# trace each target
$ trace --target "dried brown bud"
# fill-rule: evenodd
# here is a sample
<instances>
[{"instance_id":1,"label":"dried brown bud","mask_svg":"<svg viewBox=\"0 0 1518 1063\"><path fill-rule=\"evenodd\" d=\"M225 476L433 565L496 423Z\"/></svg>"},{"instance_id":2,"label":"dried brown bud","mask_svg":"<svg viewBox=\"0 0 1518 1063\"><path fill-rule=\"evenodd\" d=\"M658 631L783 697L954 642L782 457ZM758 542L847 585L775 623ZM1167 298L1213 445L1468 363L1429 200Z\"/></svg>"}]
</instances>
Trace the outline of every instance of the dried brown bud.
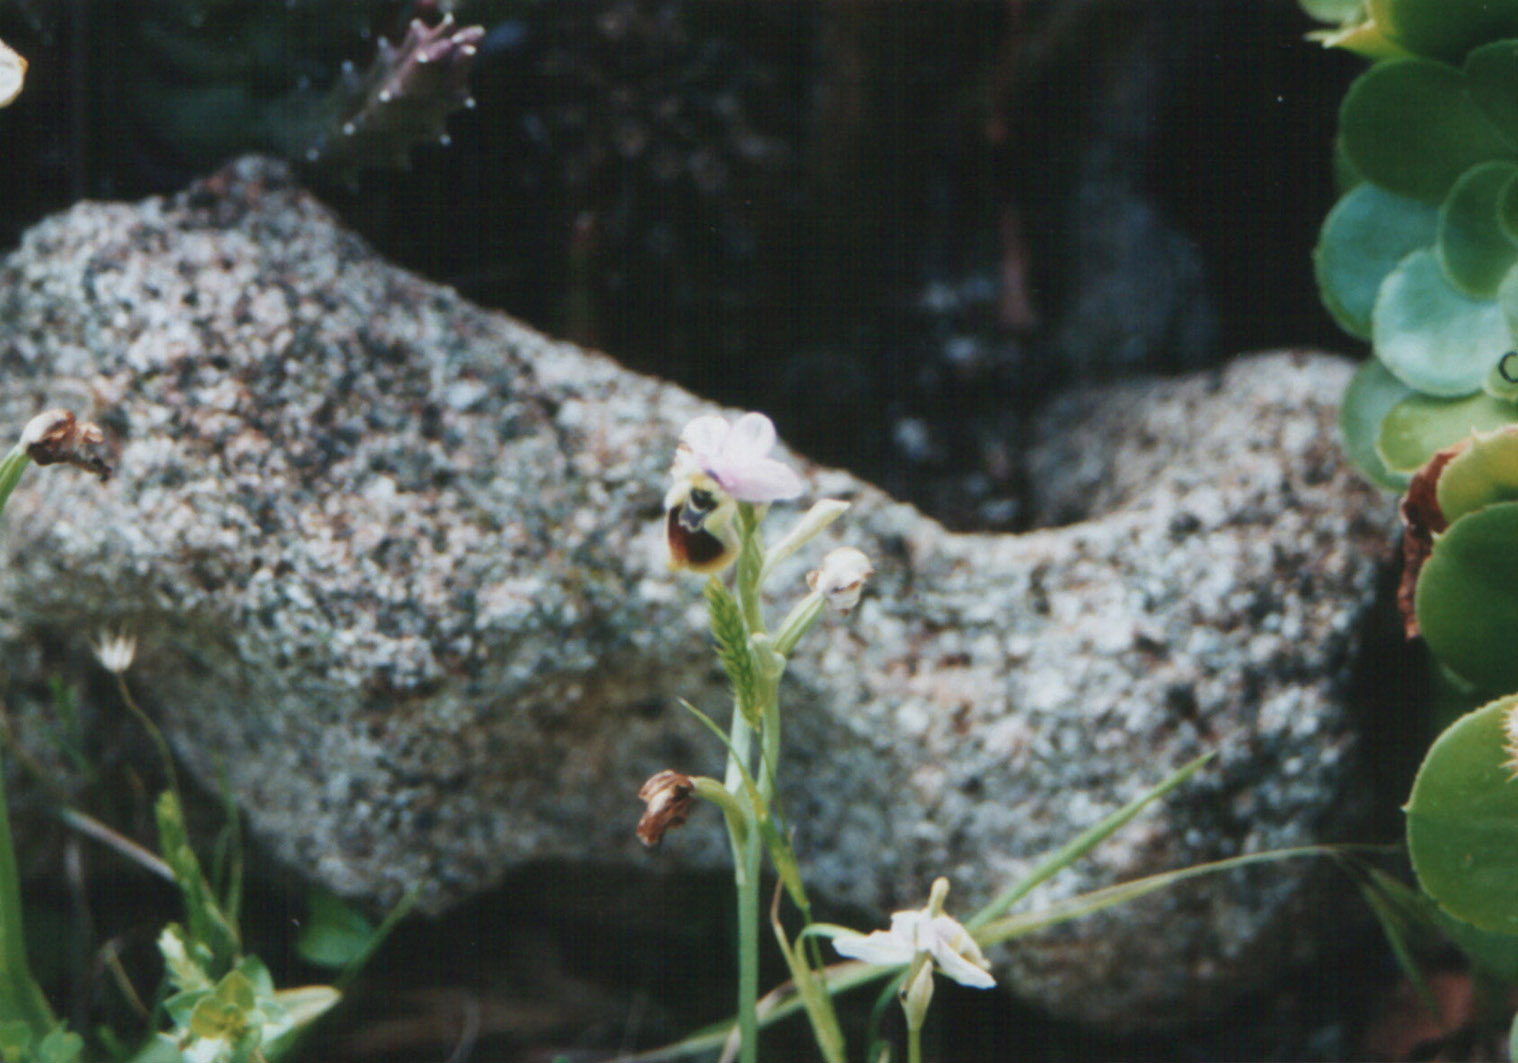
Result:
<instances>
[{"instance_id":1,"label":"dried brown bud","mask_svg":"<svg viewBox=\"0 0 1518 1063\"><path fill-rule=\"evenodd\" d=\"M689 776L667 769L655 774L641 787L638 796L648 805L636 829L638 837L646 846L653 847L660 842L667 831L684 823L688 818L693 804L694 782Z\"/></svg>"},{"instance_id":2,"label":"dried brown bud","mask_svg":"<svg viewBox=\"0 0 1518 1063\"><path fill-rule=\"evenodd\" d=\"M1470 444L1465 440L1438 452L1413 475L1399 507L1404 526L1403 547L1403 573L1397 596L1398 605L1403 619L1405 635L1409 640L1419 635L1414 605L1417 582L1423 565L1432 552L1434 537L1446 530L1447 522L1437 500L1437 485L1446 465Z\"/></svg>"},{"instance_id":3,"label":"dried brown bud","mask_svg":"<svg viewBox=\"0 0 1518 1063\"><path fill-rule=\"evenodd\" d=\"M104 455L104 438L100 429L93 422L79 422L69 410L53 409L37 415L24 428L20 442L32 461L39 466L61 463L67 463L98 476L102 482L109 480L112 470Z\"/></svg>"}]
</instances>

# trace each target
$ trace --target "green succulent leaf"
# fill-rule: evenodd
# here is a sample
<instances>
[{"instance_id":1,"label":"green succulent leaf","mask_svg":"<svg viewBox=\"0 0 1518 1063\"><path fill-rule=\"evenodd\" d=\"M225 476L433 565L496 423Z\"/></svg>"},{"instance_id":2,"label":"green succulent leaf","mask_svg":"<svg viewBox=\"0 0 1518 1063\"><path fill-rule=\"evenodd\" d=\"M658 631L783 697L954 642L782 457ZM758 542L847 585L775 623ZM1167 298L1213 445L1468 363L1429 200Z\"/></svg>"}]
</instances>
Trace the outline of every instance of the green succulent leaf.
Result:
<instances>
[{"instance_id":1,"label":"green succulent leaf","mask_svg":"<svg viewBox=\"0 0 1518 1063\"><path fill-rule=\"evenodd\" d=\"M1518 351L1509 351L1499 358L1493 365L1483 383L1483 389L1486 394L1496 399L1511 403L1518 404ZM1515 410L1515 419L1518 419L1518 410Z\"/></svg>"},{"instance_id":2,"label":"green succulent leaf","mask_svg":"<svg viewBox=\"0 0 1518 1063\"><path fill-rule=\"evenodd\" d=\"M1497 502L1518 501L1518 423L1489 433L1477 433L1467 447L1444 467L1437 482L1436 495L1440 510L1446 521L1452 524L1464 516Z\"/></svg>"},{"instance_id":3,"label":"green succulent leaf","mask_svg":"<svg viewBox=\"0 0 1518 1063\"><path fill-rule=\"evenodd\" d=\"M1514 406L1483 394L1457 400L1443 400L1421 395L1413 395L1396 404L1382 421L1377 444L1378 455L1393 473L1411 473L1422 467L1435 453L1468 437L1475 431L1491 431L1514 421Z\"/></svg>"},{"instance_id":4,"label":"green succulent leaf","mask_svg":"<svg viewBox=\"0 0 1518 1063\"><path fill-rule=\"evenodd\" d=\"M1475 165L1496 159L1512 159L1518 154L1468 95L1464 72L1443 63L1422 59L1388 60L1371 67L1352 84L1341 105L1339 130L1345 152L1355 169L1369 180L1394 192L1431 203L1441 202L1460 175Z\"/></svg>"},{"instance_id":5,"label":"green succulent leaf","mask_svg":"<svg viewBox=\"0 0 1518 1063\"><path fill-rule=\"evenodd\" d=\"M1509 983L1518 983L1518 935L1500 933L1479 928L1456 918L1440 907L1438 911L1438 924L1447 937L1469 958L1474 966L1498 980Z\"/></svg>"},{"instance_id":6,"label":"green succulent leaf","mask_svg":"<svg viewBox=\"0 0 1518 1063\"><path fill-rule=\"evenodd\" d=\"M1518 502L1499 502L1460 517L1435 539L1432 550L1419 575L1414 602L1417 621L1430 650L1449 669L1480 688L1491 691L1518 689L1518 655L1513 654L1513 635L1518 626Z\"/></svg>"},{"instance_id":7,"label":"green succulent leaf","mask_svg":"<svg viewBox=\"0 0 1518 1063\"><path fill-rule=\"evenodd\" d=\"M1478 165L1461 176L1440 208L1438 228L1438 255L1447 277L1462 294L1479 299L1493 298L1506 274L1518 261L1518 244L1509 238L1499 222L1503 200L1518 173L1518 164L1495 161Z\"/></svg>"},{"instance_id":8,"label":"green succulent leaf","mask_svg":"<svg viewBox=\"0 0 1518 1063\"><path fill-rule=\"evenodd\" d=\"M1394 375L1416 391L1429 395L1451 398L1479 392L1491 366L1511 348L1511 339L1503 308L1494 300L1472 299L1452 287L1432 250L1419 250L1407 256L1381 284L1372 314L1372 339L1376 355Z\"/></svg>"},{"instance_id":9,"label":"green succulent leaf","mask_svg":"<svg viewBox=\"0 0 1518 1063\"><path fill-rule=\"evenodd\" d=\"M1518 789L1504 749L1504 719L1518 702L1518 696L1506 696L1459 719L1439 736L1424 759L1405 809L1409 852L1422 889L1450 915L1481 930L1509 935L1518 933L1518 906L1514 885L1518 880Z\"/></svg>"},{"instance_id":10,"label":"green succulent leaf","mask_svg":"<svg viewBox=\"0 0 1518 1063\"><path fill-rule=\"evenodd\" d=\"M1518 36L1518 0L1369 0L1369 8L1373 19L1392 40L1417 55L1457 62L1473 48L1499 38Z\"/></svg>"},{"instance_id":11,"label":"green succulent leaf","mask_svg":"<svg viewBox=\"0 0 1518 1063\"><path fill-rule=\"evenodd\" d=\"M1471 51L1465 60L1463 68L1471 98L1488 118L1505 136L1510 143L1518 141L1518 39L1492 40Z\"/></svg>"},{"instance_id":12,"label":"green succulent leaf","mask_svg":"<svg viewBox=\"0 0 1518 1063\"><path fill-rule=\"evenodd\" d=\"M1391 375L1379 361L1372 359L1363 363L1356 371L1345 391L1339 408L1339 426L1343 447L1351 462L1371 481L1390 490L1403 490L1410 479L1409 474L1391 470L1381 458L1377 444L1383 420L1396 405L1413 394L1410 389Z\"/></svg>"},{"instance_id":13,"label":"green succulent leaf","mask_svg":"<svg viewBox=\"0 0 1518 1063\"><path fill-rule=\"evenodd\" d=\"M1368 183L1358 184L1340 199L1325 218L1313 258L1322 300L1339 325L1355 336L1370 339L1373 309L1381 283L1410 252L1434 245L1438 235L1439 209L1429 204L1395 194Z\"/></svg>"}]
</instances>

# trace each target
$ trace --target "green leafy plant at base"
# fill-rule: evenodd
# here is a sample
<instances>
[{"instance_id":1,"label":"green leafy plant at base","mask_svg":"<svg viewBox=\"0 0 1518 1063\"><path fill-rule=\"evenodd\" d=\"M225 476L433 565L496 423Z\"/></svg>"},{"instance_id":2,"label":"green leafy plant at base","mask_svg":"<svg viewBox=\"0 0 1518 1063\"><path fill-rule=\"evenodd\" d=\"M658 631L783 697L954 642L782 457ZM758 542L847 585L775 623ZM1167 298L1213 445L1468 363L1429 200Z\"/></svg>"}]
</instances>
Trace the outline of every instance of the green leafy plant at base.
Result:
<instances>
[{"instance_id":1,"label":"green leafy plant at base","mask_svg":"<svg viewBox=\"0 0 1518 1063\"><path fill-rule=\"evenodd\" d=\"M60 814L63 821L175 882L184 907L184 922L168 924L158 938L165 982L156 1014L170 1029L149 1032L146 1043L135 1050L112 1030L101 1029L98 1036L113 1058L139 1063L273 1063L292 1054L302 1033L341 999L340 989L326 985L277 990L265 964L244 952L237 927L241 861L236 810L227 798L228 827L213 863L218 890L207 877L189 838L171 756L155 724L134 701L123 677L136 647L129 637L111 636L96 647L102 664L115 673L123 702L144 727L162 759L169 786L154 804L161 860L79 812L65 808ZM56 1019L28 964L24 940L22 897L3 784L0 780L0 1063L76 1063L85 1056L85 1041ZM78 424L67 411L51 410L30 421L16 446L0 460L0 511L30 464L69 463L107 478L111 472L98 453L101 435L94 425ZM410 904L409 897L377 928L329 900L306 945L315 960L331 959L344 968L344 983L372 953ZM71 693L54 688L62 726L53 743L72 759L82 758Z\"/></svg>"}]
</instances>

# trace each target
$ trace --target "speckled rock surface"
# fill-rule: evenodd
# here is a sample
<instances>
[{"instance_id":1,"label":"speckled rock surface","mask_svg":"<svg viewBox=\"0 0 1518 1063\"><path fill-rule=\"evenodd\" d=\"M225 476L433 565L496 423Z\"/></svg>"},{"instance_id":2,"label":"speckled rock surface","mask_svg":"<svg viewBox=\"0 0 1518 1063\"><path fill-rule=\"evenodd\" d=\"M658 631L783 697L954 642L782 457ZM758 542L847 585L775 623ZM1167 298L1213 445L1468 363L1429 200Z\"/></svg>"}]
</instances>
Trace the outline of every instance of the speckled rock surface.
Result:
<instances>
[{"instance_id":1,"label":"speckled rock surface","mask_svg":"<svg viewBox=\"0 0 1518 1063\"><path fill-rule=\"evenodd\" d=\"M170 201L80 206L37 227L0 268L0 423L18 428L47 403L94 415L117 448L118 474L106 487L71 473L29 476L12 500L0 546L0 637L19 662L40 642L83 661L86 637L105 624L132 624L141 642L131 680L188 766L205 780L223 770L265 853L345 894L386 903L418 881L432 911L482 889L525 860L552 858L669 867L723 864L727 850L714 816L701 814L653 855L634 840L638 784L661 767L717 774L722 749L675 704L680 695L720 714L725 687L706 650L698 581L664 571L658 511L674 438L702 401L492 314L378 260L275 166L248 160ZM1066 410L1044 449L1049 512L1069 488L1086 498L1082 523L1016 537L956 535L845 474L800 463L812 492L851 498L854 512L779 577L797 590L805 567L835 541L863 546L879 572L859 610L812 633L787 676L786 799L810 881L827 896L884 911L920 902L933 875L954 879L953 910L970 910L1045 852L1203 750L1218 751L1215 768L1040 893L1041 899L1237 852L1340 838L1354 832L1365 798L1344 687L1388 532L1388 505L1338 463L1332 411L1349 366L1321 355L1245 359L1213 379L1120 388ZM999 959L1016 990L1057 1010L1116 1027L1185 1020L1225 1005L1311 946L1311 872L1292 863L1175 892L1020 946ZM1095 473L1082 464L1081 432L1111 454ZM12 674L7 696L26 698L25 675Z\"/></svg>"}]
</instances>

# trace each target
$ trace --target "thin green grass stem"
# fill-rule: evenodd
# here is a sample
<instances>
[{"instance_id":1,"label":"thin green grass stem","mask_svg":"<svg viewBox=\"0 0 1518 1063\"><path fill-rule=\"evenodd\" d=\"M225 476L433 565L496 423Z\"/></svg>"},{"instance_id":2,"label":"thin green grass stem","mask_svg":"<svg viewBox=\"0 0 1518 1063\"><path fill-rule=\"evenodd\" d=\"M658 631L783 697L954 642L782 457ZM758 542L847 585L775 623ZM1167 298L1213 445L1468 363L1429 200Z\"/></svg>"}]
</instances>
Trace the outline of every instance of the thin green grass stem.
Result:
<instances>
[{"instance_id":1,"label":"thin green grass stem","mask_svg":"<svg viewBox=\"0 0 1518 1063\"><path fill-rule=\"evenodd\" d=\"M0 1019L25 1021L36 1040L40 1040L56 1026L56 1020L39 986L32 976L26 954L20 882L2 775L0 775L0 1006L5 1012ZM0 461L0 511L4 507L30 462L26 452L18 443Z\"/></svg>"},{"instance_id":2,"label":"thin green grass stem","mask_svg":"<svg viewBox=\"0 0 1518 1063\"><path fill-rule=\"evenodd\" d=\"M0 1007L4 1007L6 1014L0 1018L25 1021L34 1038L39 1041L58 1024L42 992L31 974L26 953L23 925L23 913L18 870L2 777L0 777L0 981Z\"/></svg>"},{"instance_id":3,"label":"thin green grass stem","mask_svg":"<svg viewBox=\"0 0 1518 1063\"><path fill-rule=\"evenodd\" d=\"M1103 819L1048 855L1025 876L991 901L963 925L973 931L1006 913L1039 885L1071 865L1111 834L1129 822L1151 803L1169 793L1196 774L1215 754L1210 752L1198 757L1174 772L1161 782Z\"/></svg>"},{"instance_id":4,"label":"thin green grass stem","mask_svg":"<svg viewBox=\"0 0 1518 1063\"><path fill-rule=\"evenodd\" d=\"M739 1063L757 1063L759 1023L757 1009L759 993L759 898L762 842L756 828L748 831L742 851L743 858L736 875L738 914L738 978L739 1026L741 1041Z\"/></svg>"},{"instance_id":5,"label":"thin green grass stem","mask_svg":"<svg viewBox=\"0 0 1518 1063\"><path fill-rule=\"evenodd\" d=\"M0 510L2 510L25 470L31 461L23 448L17 444L0 461Z\"/></svg>"}]
</instances>

